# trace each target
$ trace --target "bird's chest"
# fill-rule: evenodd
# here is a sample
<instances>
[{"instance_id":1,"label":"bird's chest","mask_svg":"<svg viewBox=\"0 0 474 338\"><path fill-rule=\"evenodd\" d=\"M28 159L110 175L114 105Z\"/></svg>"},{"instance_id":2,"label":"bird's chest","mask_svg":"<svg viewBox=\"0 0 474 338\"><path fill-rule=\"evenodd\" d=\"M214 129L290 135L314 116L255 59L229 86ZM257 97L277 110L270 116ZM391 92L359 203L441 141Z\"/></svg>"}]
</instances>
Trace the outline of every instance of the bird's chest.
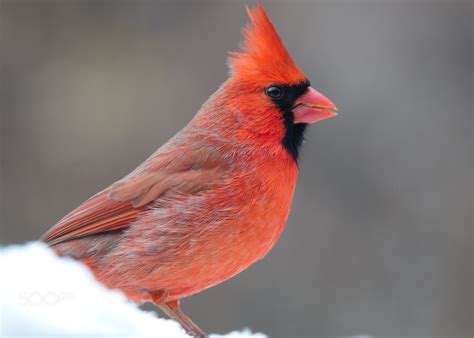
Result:
<instances>
[{"instance_id":1,"label":"bird's chest","mask_svg":"<svg viewBox=\"0 0 474 338\"><path fill-rule=\"evenodd\" d=\"M294 193L297 177L297 170L296 165L284 166L279 163L267 163L257 169L259 172L258 179L247 182L245 190L242 195L242 203L247 206L243 210L240 220L235 223L235 227L239 230L241 238L235 244L242 249L240 255L248 255L247 259L252 262L264 256L271 249L282 233L288 217Z\"/></svg>"},{"instance_id":2,"label":"bird's chest","mask_svg":"<svg viewBox=\"0 0 474 338\"><path fill-rule=\"evenodd\" d=\"M267 163L257 168L258 173L235 176L232 185L232 195L228 195L228 206L231 211L228 220L221 222L215 227L211 229L212 234L207 238L212 238L212 250L207 250L200 255L199 274L205 279L205 284L214 285L235 275L266 255L274 245L283 231L289 213L297 178L297 166L283 166L278 163Z\"/></svg>"},{"instance_id":3,"label":"bird's chest","mask_svg":"<svg viewBox=\"0 0 474 338\"><path fill-rule=\"evenodd\" d=\"M154 270L154 278L175 298L186 296L221 282L235 275L266 255L279 238L284 228L289 212L297 179L297 166L285 166L280 163L266 162L250 172L237 172L227 186L212 196L212 203L198 203L207 206L198 213L190 213L195 219L199 219L200 225L193 228L197 231L192 236L188 236L179 246L175 246L159 255L160 267ZM161 280L168 275L174 275L173 280ZM184 250L174 251L174 247L186 248ZM170 260L170 264L162 263Z\"/></svg>"}]
</instances>

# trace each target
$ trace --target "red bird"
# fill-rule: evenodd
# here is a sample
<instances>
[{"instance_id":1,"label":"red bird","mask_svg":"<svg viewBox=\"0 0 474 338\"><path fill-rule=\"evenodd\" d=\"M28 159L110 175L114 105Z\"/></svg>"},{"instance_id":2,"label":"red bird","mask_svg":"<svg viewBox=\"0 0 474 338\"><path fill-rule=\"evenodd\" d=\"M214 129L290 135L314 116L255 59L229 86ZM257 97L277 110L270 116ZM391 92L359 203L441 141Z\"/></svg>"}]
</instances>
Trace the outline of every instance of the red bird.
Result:
<instances>
[{"instance_id":1,"label":"red bird","mask_svg":"<svg viewBox=\"0 0 474 338\"><path fill-rule=\"evenodd\" d=\"M180 310L179 300L229 279L266 255L280 236L287 220L298 175L297 159L306 125L337 115L336 105L311 87L309 81L294 63L261 5L247 11L252 22L244 29L244 41L240 52L231 53L229 63L230 75L223 85L206 101L190 123L127 176L92 197L62 219L41 238L60 255L72 257L85 263L92 271L96 278L110 288L121 290L129 299L139 302L152 302L181 324L189 334L200 337L206 334Z\"/></svg>"}]
</instances>

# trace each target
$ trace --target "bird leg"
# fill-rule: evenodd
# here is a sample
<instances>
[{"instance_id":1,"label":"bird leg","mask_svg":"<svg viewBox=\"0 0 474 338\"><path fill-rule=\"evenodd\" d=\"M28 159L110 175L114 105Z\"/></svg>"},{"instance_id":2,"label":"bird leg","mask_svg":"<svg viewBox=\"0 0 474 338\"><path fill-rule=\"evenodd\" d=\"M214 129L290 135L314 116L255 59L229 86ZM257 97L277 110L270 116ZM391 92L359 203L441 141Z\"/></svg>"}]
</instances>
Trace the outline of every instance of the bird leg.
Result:
<instances>
[{"instance_id":1,"label":"bird leg","mask_svg":"<svg viewBox=\"0 0 474 338\"><path fill-rule=\"evenodd\" d=\"M185 330L191 337L200 338L204 338L208 335L198 326L182 311L180 307L179 300L168 301L168 292L161 290L156 291L151 291L150 295L154 304L158 306L167 316L181 324L181 325Z\"/></svg>"}]
</instances>

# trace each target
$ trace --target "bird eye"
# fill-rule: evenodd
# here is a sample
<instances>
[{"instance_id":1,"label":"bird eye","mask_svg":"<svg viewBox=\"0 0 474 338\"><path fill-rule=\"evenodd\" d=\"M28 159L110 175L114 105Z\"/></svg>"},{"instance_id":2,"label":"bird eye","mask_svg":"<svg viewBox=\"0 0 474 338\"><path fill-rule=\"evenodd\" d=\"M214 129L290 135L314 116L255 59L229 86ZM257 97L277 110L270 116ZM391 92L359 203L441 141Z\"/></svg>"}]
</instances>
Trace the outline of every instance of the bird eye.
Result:
<instances>
[{"instance_id":1,"label":"bird eye","mask_svg":"<svg viewBox=\"0 0 474 338\"><path fill-rule=\"evenodd\" d=\"M266 89L266 94L270 97L274 99L279 99L283 96L284 92L282 88L277 86L271 86Z\"/></svg>"}]
</instances>

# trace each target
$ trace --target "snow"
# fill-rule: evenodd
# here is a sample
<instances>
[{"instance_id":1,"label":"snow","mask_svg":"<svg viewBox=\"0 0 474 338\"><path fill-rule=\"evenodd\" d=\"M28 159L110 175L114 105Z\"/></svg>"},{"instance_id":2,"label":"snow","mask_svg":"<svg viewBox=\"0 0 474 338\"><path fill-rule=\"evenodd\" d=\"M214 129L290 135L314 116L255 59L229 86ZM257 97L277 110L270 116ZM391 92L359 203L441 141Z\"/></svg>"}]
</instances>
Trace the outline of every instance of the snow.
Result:
<instances>
[{"instance_id":1,"label":"snow","mask_svg":"<svg viewBox=\"0 0 474 338\"><path fill-rule=\"evenodd\" d=\"M17 245L0 248L0 337L22 336L39 338L53 336L57 337L68 336L106 337L117 336L183 338L187 336L178 323L171 320L156 317L154 313L141 310L137 305L129 301L119 292L109 290L96 281L88 269L80 263L71 259L58 257L44 244L35 242L23 245ZM267 336L260 334L252 334L248 329L241 332L233 332L223 336L211 335L211 337L229 337L236 338L247 337L262 338Z\"/></svg>"}]
</instances>

